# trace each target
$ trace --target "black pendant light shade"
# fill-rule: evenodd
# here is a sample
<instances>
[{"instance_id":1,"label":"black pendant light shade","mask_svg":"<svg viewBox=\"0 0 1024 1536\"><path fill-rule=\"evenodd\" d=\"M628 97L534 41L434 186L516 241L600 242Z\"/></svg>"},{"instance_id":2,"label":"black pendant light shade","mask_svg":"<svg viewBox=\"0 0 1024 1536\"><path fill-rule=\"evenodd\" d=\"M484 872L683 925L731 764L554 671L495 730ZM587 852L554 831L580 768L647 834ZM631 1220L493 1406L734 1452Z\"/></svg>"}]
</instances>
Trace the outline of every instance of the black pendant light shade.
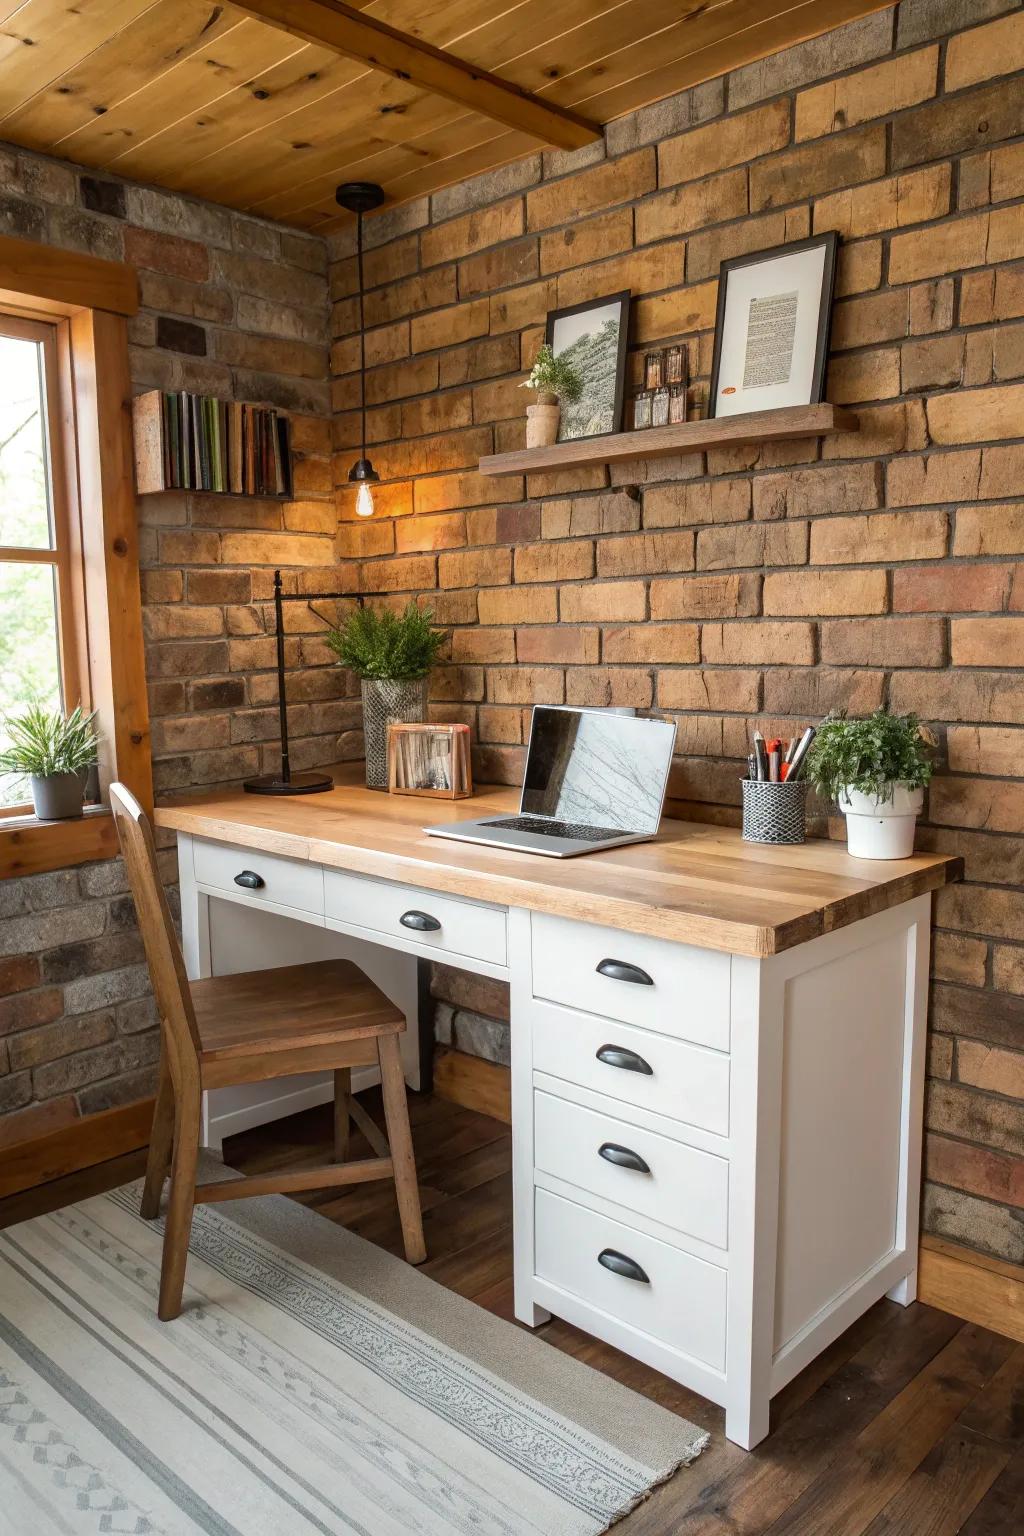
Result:
<instances>
[{"instance_id":1,"label":"black pendant light shade","mask_svg":"<svg viewBox=\"0 0 1024 1536\"><path fill-rule=\"evenodd\" d=\"M376 183L356 181L341 184L337 187L335 195L337 203L345 210L360 216L381 206L385 199L385 194L382 188Z\"/></svg>"},{"instance_id":2,"label":"black pendant light shade","mask_svg":"<svg viewBox=\"0 0 1024 1536\"><path fill-rule=\"evenodd\" d=\"M348 482L356 484L379 484L380 478L369 458L361 456L353 465L348 474Z\"/></svg>"}]
</instances>

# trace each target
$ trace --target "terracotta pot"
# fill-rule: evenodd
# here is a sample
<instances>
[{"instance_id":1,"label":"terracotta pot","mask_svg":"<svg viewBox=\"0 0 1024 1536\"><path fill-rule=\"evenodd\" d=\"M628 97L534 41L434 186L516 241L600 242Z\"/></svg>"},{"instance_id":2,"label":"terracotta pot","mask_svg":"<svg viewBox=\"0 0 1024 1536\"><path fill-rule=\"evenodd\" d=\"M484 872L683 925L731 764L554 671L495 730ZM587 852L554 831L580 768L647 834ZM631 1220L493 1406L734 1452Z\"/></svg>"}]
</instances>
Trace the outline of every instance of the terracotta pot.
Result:
<instances>
[{"instance_id":1,"label":"terracotta pot","mask_svg":"<svg viewBox=\"0 0 1024 1536\"><path fill-rule=\"evenodd\" d=\"M556 396L548 394L538 395L536 403L527 407L526 448L533 448L553 445L557 440L560 412L560 405Z\"/></svg>"}]
</instances>

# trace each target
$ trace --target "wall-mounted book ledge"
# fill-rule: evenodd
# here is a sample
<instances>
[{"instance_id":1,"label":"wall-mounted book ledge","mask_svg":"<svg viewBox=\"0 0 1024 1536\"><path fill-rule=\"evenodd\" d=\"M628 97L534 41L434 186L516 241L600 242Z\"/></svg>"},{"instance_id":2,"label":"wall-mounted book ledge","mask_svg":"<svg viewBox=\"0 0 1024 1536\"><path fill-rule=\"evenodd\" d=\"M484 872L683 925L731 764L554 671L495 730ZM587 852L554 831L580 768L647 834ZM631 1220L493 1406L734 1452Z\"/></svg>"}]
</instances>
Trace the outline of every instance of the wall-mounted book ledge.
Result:
<instances>
[{"instance_id":1,"label":"wall-mounted book ledge","mask_svg":"<svg viewBox=\"0 0 1024 1536\"><path fill-rule=\"evenodd\" d=\"M288 418L271 407L228 401L184 391L170 393L152 389L132 401L136 484L138 495L177 489L265 498L286 498L292 496L292 469Z\"/></svg>"},{"instance_id":2,"label":"wall-mounted book ledge","mask_svg":"<svg viewBox=\"0 0 1024 1536\"><path fill-rule=\"evenodd\" d=\"M568 441L549 446L487 456L479 460L479 471L485 475L506 476L679 455L715 447L821 436L858 429L857 413L825 403L808 406L796 406L722 418L710 419Z\"/></svg>"}]
</instances>

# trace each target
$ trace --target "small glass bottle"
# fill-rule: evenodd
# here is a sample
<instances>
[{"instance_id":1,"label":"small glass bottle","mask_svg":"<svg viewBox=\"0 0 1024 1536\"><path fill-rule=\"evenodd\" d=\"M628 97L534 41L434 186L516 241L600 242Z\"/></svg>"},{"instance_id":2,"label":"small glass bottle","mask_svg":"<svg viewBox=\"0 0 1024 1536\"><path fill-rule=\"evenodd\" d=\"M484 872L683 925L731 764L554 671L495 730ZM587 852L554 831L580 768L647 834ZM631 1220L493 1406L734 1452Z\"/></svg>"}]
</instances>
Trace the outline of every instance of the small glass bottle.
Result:
<instances>
[{"instance_id":1,"label":"small glass bottle","mask_svg":"<svg viewBox=\"0 0 1024 1536\"><path fill-rule=\"evenodd\" d=\"M667 385L663 385L653 393L651 409L651 427L658 427L667 425L669 421L670 405L670 392Z\"/></svg>"},{"instance_id":2,"label":"small glass bottle","mask_svg":"<svg viewBox=\"0 0 1024 1536\"><path fill-rule=\"evenodd\" d=\"M687 391L684 385L677 384L670 389L669 408L669 424L685 423L687 419Z\"/></svg>"},{"instance_id":3,"label":"small glass bottle","mask_svg":"<svg viewBox=\"0 0 1024 1536\"><path fill-rule=\"evenodd\" d=\"M642 430L651 426L652 408L652 397L649 391L641 391L635 396L633 404L633 429Z\"/></svg>"},{"instance_id":4,"label":"small glass bottle","mask_svg":"<svg viewBox=\"0 0 1024 1536\"><path fill-rule=\"evenodd\" d=\"M646 391L653 391L658 389L664 384L664 353L660 350L655 350L647 353L645 359L644 387Z\"/></svg>"},{"instance_id":5,"label":"small glass bottle","mask_svg":"<svg viewBox=\"0 0 1024 1536\"><path fill-rule=\"evenodd\" d=\"M684 346L676 344L666 349L665 356L664 381L670 388L686 382L686 352Z\"/></svg>"}]
</instances>

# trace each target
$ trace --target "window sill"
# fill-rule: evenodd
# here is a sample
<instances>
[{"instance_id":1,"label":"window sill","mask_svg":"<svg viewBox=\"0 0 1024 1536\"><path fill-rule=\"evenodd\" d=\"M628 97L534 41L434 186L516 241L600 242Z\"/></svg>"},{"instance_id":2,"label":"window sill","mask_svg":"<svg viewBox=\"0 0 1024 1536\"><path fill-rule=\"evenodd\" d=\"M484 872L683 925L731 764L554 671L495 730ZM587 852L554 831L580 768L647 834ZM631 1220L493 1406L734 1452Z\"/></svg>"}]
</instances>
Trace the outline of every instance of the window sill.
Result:
<instances>
[{"instance_id":1,"label":"window sill","mask_svg":"<svg viewBox=\"0 0 1024 1536\"><path fill-rule=\"evenodd\" d=\"M0 879L12 878L64 868L86 862L113 857L118 852L118 841L113 819L107 806L88 807L82 817L63 821L41 821L32 814L0 818Z\"/></svg>"}]
</instances>

